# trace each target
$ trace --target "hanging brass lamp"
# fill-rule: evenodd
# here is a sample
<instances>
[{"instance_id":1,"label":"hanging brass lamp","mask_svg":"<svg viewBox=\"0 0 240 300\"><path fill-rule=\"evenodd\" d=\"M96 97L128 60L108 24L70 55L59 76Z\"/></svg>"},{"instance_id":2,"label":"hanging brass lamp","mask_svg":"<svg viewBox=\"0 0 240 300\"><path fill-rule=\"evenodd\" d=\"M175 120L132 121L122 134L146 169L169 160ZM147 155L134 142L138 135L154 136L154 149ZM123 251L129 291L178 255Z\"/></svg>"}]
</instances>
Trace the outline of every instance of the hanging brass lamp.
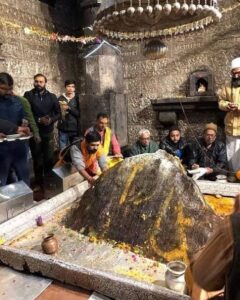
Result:
<instances>
[{"instance_id":1,"label":"hanging brass lamp","mask_svg":"<svg viewBox=\"0 0 240 300\"><path fill-rule=\"evenodd\" d=\"M159 59L165 56L166 53L168 49L166 45L159 39L155 39L148 41L145 45L143 52L143 54L146 58L156 60L154 59Z\"/></svg>"}]
</instances>

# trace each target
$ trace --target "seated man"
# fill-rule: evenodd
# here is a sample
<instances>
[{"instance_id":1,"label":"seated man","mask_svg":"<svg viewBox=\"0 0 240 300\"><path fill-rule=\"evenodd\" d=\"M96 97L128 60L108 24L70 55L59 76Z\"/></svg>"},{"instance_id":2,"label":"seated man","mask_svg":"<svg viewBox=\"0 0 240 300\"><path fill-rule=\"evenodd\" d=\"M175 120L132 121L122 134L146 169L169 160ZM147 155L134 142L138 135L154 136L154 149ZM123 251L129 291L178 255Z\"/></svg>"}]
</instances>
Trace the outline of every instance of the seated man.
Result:
<instances>
[{"instance_id":1,"label":"seated man","mask_svg":"<svg viewBox=\"0 0 240 300\"><path fill-rule=\"evenodd\" d=\"M217 140L216 135L217 137L217 127L214 123L210 123L205 126L203 134L203 138L188 146L186 150L187 162L188 169L196 171L191 171L188 173L195 173L195 178L197 179L204 176L205 179L212 180L216 180L216 175L226 173L227 166L227 162L226 149L225 144ZM198 171L201 176L198 176Z\"/></svg>"},{"instance_id":2,"label":"seated man","mask_svg":"<svg viewBox=\"0 0 240 300\"><path fill-rule=\"evenodd\" d=\"M180 158L181 160L183 157L183 150L186 144L186 141L181 137L181 133L180 129L176 126L172 126L169 130L168 136L163 139L160 143L159 148L164 150L169 153Z\"/></svg>"},{"instance_id":3,"label":"seated man","mask_svg":"<svg viewBox=\"0 0 240 300\"><path fill-rule=\"evenodd\" d=\"M150 139L151 133L150 135L150 131L146 129L141 129L143 130L140 130L138 135L139 137L135 144L133 145L132 146L129 151L129 156L133 156L146 153L154 153L159 150L158 144Z\"/></svg>"},{"instance_id":4,"label":"seated man","mask_svg":"<svg viewBox=\"0 0 240 300\"><path fill-rule=\"evenodd\" d=\"M231 215L226 217L218 226L215 232L202 250L196 255L186 272L186 281L188 288L193 300L205 300L210 299L215 295L222 294L221 290L225 288L225 295L224 299L231 300L240 300L240 289L239 285L240 279L240 230L239 232L240 224L240 195L237 195L235 201L234 213Z\"/></svg>"},{"instance_id":5,"label":"seated man","mask_svg":"<svg viewBox=\"0 0 240 300\"><path fill-rule=\"evenodd\" d=\"M113 155L118 157L122 157L120 146L115 134L112 131L108 126L109 122L109 118L107 114L103 113L99 113L97 116L97 120L96 125L93 126L86 130L85 136L88 132L95 131L97 131L99 134L101 138L101 144L103 148L105 155Z\"/></svg>"},{"instance_id":6,"label":"seated man","mask_svg":"<svg viewBox=\"0 0 240 300\"><path fill-rule=\"evenodd\" d=\"M101 145L101 138L98 132L94 131L91 131L86 135L84 140L80 142L80 145L73 145L70 150L72 162L82 176L91 184L93 184L95 180L94 176L100 174L100 170L104 172L107 168L107 161L106 156Z\"/></svg>"}]
</instances>

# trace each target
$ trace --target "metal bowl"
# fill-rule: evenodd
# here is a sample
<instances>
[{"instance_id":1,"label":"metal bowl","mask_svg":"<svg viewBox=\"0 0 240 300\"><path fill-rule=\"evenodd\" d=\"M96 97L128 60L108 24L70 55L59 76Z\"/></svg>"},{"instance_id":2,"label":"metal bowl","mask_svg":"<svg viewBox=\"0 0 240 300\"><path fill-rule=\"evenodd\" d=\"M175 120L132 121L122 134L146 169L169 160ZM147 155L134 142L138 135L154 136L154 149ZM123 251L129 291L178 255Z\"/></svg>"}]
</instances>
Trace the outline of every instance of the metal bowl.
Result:
<instances>
[{"instance_id":1,"label":"metal bowl","mask_svg":"<svg viewBox=\"0 0 240 300\"><path fill-rule=\"evenodd\" d=\"M185 288L185 279L184 275L186 268L186 264L180 261L172 261L167 264L167 269L165 275L165 280L166 286L170 289L180 293L183 293Z\"/></svg>"}]
</instances>

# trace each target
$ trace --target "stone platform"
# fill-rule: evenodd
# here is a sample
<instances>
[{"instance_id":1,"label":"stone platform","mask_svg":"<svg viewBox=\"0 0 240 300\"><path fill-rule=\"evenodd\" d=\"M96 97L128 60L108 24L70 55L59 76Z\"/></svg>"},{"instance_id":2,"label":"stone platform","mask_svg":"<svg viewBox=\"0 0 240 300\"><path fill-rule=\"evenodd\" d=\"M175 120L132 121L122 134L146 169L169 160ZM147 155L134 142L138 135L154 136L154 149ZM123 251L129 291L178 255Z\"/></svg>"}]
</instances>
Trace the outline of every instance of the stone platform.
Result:
<instances>
[{"instance_id":1,"label":"stone platform","mask_svg":"<svg viewBox=\"0 0 240 300\"><path fill-rule=\"evenodd\" d=\"M189 299L189 297L175 293L167 289L164 282L165 265L159 264L151 260L137 255L125 249L114 248L110 245L101 241L96 241L90 242L88 237L84 237L79 233L75 233L62 225L62 217L67 210L71 208L74 203L80 199L83 194L88 188L87 182L84 182L55 197L38 205L9 221L0 225L0 243L5 242L5 245L0 246L0 262L17 270L38 274L53 279L90 290L93 290L115 299L154 299L158 300L179 299ZM204 181L197 181L198 186L203 193L212 194L220 194L224 196L234 196L240 192L240 185L228 183L227 184ZM54 256L49 256L42 253L40 245L43 235L50 231L54 233L59 238L60 244L60 252ZM36 218L42 215L45 226L41 227L36 227ZM77 247L75 243L77 239L79 243Z\"/></svg>"},{"instance_id":2,"label":"stone platform","mask_svg":"<svg viewBox=\"0 0 240 300\"><path fill-rule=\"evenodd\" d=\"M179 299L189 299L189 297L175 293L165 287L164 275L166 267L151 260L135 254L124 248L120 249L110 244L103 241L90 241L88 237L84 236L65 227L62 222L63 218L67 212L88 187L88 183L84 182L77 186L35 207L0 226L0 236L2 241L5 240L5 245L0 247L0 262L17 270L23 271L34 274L40 274L45 277L58 280L65 283L84 288L88 290L93 290L107 296L116 299L158 299L162 300ZM58 239L60 244L60 249L57 255L49 256L42 253L41 246L42 237L52 231ZM42 216L44 223L43 227L37 227L35 219L39 216Z\"/></svg>"}]
</instances>

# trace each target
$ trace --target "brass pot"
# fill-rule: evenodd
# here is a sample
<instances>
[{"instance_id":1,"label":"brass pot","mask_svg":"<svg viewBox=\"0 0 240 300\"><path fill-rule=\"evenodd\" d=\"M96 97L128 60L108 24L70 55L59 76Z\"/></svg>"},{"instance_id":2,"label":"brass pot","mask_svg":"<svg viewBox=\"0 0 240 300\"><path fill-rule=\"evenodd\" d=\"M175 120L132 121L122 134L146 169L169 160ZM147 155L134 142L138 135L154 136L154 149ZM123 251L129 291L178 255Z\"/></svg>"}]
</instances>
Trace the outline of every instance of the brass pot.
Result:
<instances>
[{"instance_id":1,"label":"brass pot","mask_svg":"<svg viewBox=\"0 0 240 300\"><path fill-rule=\"evenodd\" d=\"M53 235L55 234L49 234L48 236L44 238L42 244L41 244L43 252L47 254L53 254L57 252L58 250L58 242L55 236Z\"/></svg>"}]
</instances>

